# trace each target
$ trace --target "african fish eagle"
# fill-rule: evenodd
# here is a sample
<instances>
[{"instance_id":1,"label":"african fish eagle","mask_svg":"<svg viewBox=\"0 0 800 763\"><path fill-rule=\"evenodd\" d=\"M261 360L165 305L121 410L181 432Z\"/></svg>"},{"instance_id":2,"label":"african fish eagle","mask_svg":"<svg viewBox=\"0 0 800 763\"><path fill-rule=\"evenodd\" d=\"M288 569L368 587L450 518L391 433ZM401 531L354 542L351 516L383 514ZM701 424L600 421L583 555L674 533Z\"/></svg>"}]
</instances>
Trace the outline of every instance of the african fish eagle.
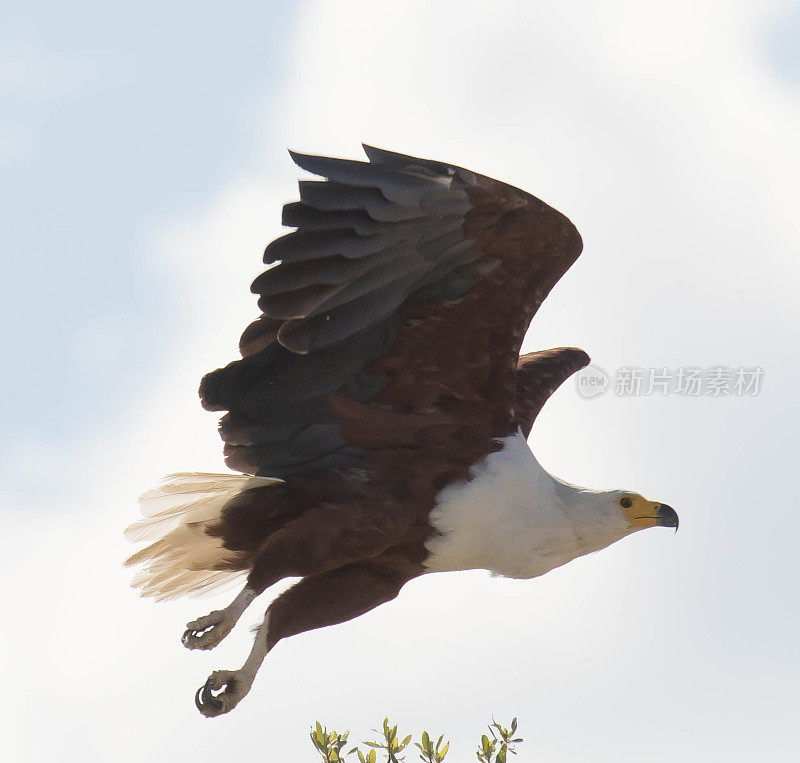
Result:
<instances>
[{"instance_id":1,"label":"african fish eagle","mask_svg":"<svg viewBox=\"0 0 800 763\"><path fill-rule=\"evenodd\" d=\"M269 604L249 656L239 671L214 671L194 697L201 714L210 717L230 712L248 692L265 655L284 637L350 620L395 597L407 581L428 572L479 569L514 578L532 578L646 527L679 525L674 509L627 490L588 490L565 483L543 470L525 441L539 410L563 381L590 361L585 351L567 346L518 356L527 327L543 300L583 250L580 234L565 216L522 190L456 166L364 146L367 162L290 153L297 166L323 179L299 182L300 201L283 206L283 224L297 229L267 245L263 260L270 267L251 284L262 314L244 330L239 344L242 358L204 376L199 389L204 408L225 413L219 425L227 465L239 474L176 473L141 498L143 518L125 530L130 541L152 540L126 563L143 565L133 580L145 596L164 599L211 590L246 575L245 585L229 606L189 622L181 640L188 649L212 649L229 633L250 603L267 588L288 576L302 579Z\"/></svg>"}]
</instances>

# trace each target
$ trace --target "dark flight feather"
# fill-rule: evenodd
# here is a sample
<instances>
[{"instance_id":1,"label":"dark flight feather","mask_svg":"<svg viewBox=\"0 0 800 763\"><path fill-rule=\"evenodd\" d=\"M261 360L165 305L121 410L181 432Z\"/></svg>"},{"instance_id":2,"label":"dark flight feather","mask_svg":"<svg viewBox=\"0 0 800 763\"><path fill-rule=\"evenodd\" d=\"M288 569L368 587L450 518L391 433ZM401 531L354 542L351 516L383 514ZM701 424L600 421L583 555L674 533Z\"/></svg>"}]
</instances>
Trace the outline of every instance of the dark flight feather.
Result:
<instances>
[{"instance_id":1,"label":"dark flight feather","mask_svg":"<svg viewBox=\"0 0 800 763\"><path fill-rule=\"evenodd\" d=\"M387 449L386 434L378 432L382 409L396 411L398 445L406 441L401 417L441 412L450 424L412 430L437 451L451 449L457 464L474 462L487 439L508 434L516 425L511 409L535 399L530 394L517 404L517 357L526 326L551 288L580 253L581 239L568 219L528 193L456 166L365 147L369 163L291 153L299 167L325 179L299 182L301 201L285 205L283 222L298 228L267 246L264 262L275 264L252 283L263 314L244 331L240 344L243 358L206 376L200 387L205 408L229 411L220 427L229 466L259 476L286 477L330 468L331 458L346 448L346 464L356 461L374 471L378 451ZM358 401L361 420L356 427L344 398Z\"/></svg>"}]
</instances>

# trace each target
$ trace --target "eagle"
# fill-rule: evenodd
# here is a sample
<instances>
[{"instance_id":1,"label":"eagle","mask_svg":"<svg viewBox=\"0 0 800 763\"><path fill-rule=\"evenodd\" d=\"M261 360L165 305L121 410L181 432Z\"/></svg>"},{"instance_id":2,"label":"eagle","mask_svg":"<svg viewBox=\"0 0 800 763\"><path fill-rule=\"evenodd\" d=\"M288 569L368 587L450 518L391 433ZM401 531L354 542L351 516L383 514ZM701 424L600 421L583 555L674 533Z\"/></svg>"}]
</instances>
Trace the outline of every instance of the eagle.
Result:
<instances>
[{"instance_id":1,"label":"eagle","mask_svg":"<svg viewBox=\"0 0 800 763\"><path fill-rule=\"evenodd\" d=\"M524 336L541 303L582 252L582 238L567 217L525 191L455 165L364 146L367 162L290 153L297 166L320 179L299 181L299 201L283 206L283 225L296 229L267 245L263 259L268 268L251 284L261 313L241 334L239 359L203 377L198 391L205 410L225 412L219 425L227 465L235 474L177 473L140 498L143 517L125 530L129 541L151 541L125 562L139 567L132 584L157 601L210 591L244 578L244 585L229 605L188 623L181 641L187 649L211 649L223 640L257 596L286 577L300 579L269 604L250 653L240 670L215 670L195 695L196 706L206 718L228 713L247 695L266 655L285 637L353 619L396 597L406 581L430 572L481 569L509 578L533 578L647 527L679 527L675 510L628 490L591 490L568 484L543 470L526 441L542 405L567 378L590 362L583 350L565 346L519 356Z\"/></svg>"}]
</instances>

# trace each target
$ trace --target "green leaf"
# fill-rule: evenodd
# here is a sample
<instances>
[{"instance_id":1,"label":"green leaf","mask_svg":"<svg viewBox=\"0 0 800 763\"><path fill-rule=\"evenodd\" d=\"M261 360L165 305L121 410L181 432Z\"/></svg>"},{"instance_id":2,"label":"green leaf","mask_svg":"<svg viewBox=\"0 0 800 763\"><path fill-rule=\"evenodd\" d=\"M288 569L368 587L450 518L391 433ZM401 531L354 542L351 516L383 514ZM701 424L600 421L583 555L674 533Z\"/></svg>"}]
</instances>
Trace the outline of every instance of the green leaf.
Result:
<instances>
[{"instance_id":1,"label":"green leaf","mask_svg":"<svg viewBox=\"0 0 800 763\"><path fill-rule=\"evenodd\" d=\"M369 752L369 753L367 757L367 763L375 763L376 759L376 753L374 749Z\"/></svg>"}]
</instances>

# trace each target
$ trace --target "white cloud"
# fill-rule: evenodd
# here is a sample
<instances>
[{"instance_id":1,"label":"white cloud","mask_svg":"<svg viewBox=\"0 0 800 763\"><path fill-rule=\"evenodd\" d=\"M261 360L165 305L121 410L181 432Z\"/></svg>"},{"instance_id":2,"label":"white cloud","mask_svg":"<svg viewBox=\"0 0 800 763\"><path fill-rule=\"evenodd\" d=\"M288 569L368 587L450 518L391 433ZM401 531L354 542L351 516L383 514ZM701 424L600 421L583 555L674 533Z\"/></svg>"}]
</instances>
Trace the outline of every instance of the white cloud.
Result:
<instances>
[{"instance_id":1,"label":"white cloud","mask_svg":"<svg viewBox=\"0 0 800 763\"><path fill-rule=\"evenodd\" d=\"M300 748L291 760L313 760L303 730L314 719L366 730L388 713L415 730L425 723L449 730L459 760L472 754L463 747L486 718L519 715L526 738L523 760L636 760L707 759L787 759L798 661L790 635L798 624L781 604L794 599L792 576L780 560L798 527L782 482L791 470L798 410L791 407L797 375L796 228L797 103L775 84L755 54L757 33L781 4L705 2L650 6L637 3L406 3L399 5L308 3L299 19L284 103L270 103L270 163L222 191L195 215L154 236L155 260L184 315L178 354L114 428L77 445L52 483L58 514L10 518L8 538L37 538L35 557L26 542L11 552L13 567L2 583L20 629L3 631L4 653L18 656L5 675L9 686L34 685L25 703L7 692L0 702L20 760L71 759L161 760L262 754L266 740L285 732ZM765 393L752 401L578 399L567 386L545 411L534 434L537 453L558 474L585 484L624 485L673 502L686 527L677 537L646 533L531 583L491 580L483 573L437 576L410 584L397 601L354 623L292 639L270 656L251 696L230 717L205 723L191 706L191 692L212 668L238 666L248 649L249 633L238 633L211 655L184 654L178 642L181 623L214 604L197 600L156 607L122 591L128 575L115 566L126 550L117 532L131 516L135 494L169 470L222 468L212 417L199 410L194 391L201 373L234 358L236 338L256 309L246 285L258 271L260 249L278 231L279 205L293 196L293 172L281 147L354 156L360 141L446 159L519 184L569 213L584 235L586 254L543 309L529 338L530 346L585 345L600 364L762 363L767 369ZM26 459L32 472L49 458L31 448ZM37 731L42 712L55 720L46 736Z\"/></svg>"}]
</instances>

